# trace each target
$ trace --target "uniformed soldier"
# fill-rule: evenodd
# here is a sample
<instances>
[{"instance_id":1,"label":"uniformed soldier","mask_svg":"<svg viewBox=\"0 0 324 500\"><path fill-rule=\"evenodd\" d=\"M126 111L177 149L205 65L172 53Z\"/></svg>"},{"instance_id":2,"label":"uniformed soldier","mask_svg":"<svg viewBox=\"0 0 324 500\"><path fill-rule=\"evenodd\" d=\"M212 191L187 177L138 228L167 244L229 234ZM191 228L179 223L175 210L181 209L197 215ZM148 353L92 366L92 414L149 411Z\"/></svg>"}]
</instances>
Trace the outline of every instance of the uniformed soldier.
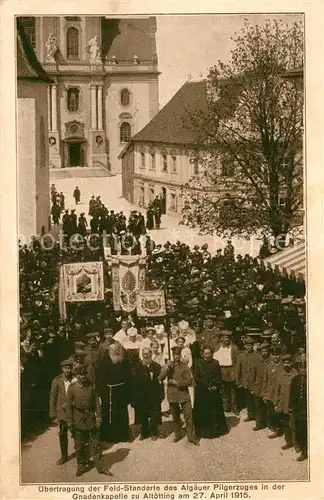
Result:
<instances>
[{"instance_id":1,"label":"uniformed soldier","mask_svg":"<svg viewBox=\"0 0 324 500\"><path fill-rule=\"evenodd\" d=\"M57 422L59 427L59 437L61 456L56 465L62 465L68 461L68 429L66 407L67 398L66 398L68 389L74 379L72 370L73 360L70 358L61 362L62 372L60 375L56 376L52 382L49 402L50 416L54 422Z\"/></svg>"},{"instance_id":2,"label":"uniformed soldier","mask_svg":"<svg viewBox=\"0 0 324 500\"><path fill-rule=\"evenodd\" d=\"M307 381L306 358L301 358L296 362L300 372L292 379L290 390L289 405L289 412L291 415L293 420L295 433L296 443L300 449L301 455L296 460L300 462L306 460L308 456L307 441Z\"/></svg>"},{"instance_id":3,"label":"uniformed soldier","mask_svg":"<svg viewBox=\"0 0 324 500\"><path fill-rule=\"evenodd\" d=\"M282 432L280 424L279 414L274 411L275 395L276 382L279 371L283 368L281 360L281 349L273 346L270 350L271 355L271 359L270 363L266 366L264 374L263 384L263 388L264 400L267 405L268 422L269 428L274 432L268 436L269 439L273 439L278 437L282 435Z\"/></svg>"},{"instance_id":4,"label":"uniformed soldier","mask_svg":"<svg viewBox=\"0 0 324 500\"><path fill-rule=\"evenodd\" d=\"M292 380L298 373L294 367L293 369L292 355L286 354L282 356L283 369L278 373L275 391L275 403L274 410L280 414L280 420L286 443L281 448L283 451L293 447L294 440L293 437L293 429L292 420L289 414L289 406L290 392Z\"/></svg>"},{"instance_id":5,"label":"uniformed soldier","mask_svg":"<svg viewBox=\"0 0 324 500\"><path fill-rule=\"evenodd\" d=\"M257 431L266 428L268 424L267 411L267 406L264 400L264 374L270 364L270 358L269 345L266 343L264 343L259 346L259 350L260 356L256 360L254 364L254 377L253 390L255 409L256 425L252 430Z\"/></svg>"},{"instance_id":6,"label":"uniformed soldier","mask_svg":"<svg viewBox=\"0 0 324 500\"><path fill-rule=\"evenodd\" d=\"M175 428L175 436L174 441L175 443L182 439L181 432L180 407L183 411L186 424L186 429L188 441L198 447L199 443L194 434L194 430L192 412L192 407L188 388L192 385L193 381L191 372L186 363L181 362L181 354L182 348L176 345L172 350L174 361L168 361L161 371L159 378L161 382L167 377L168 388L166 389Z\"/></svg>"},{"instance_id":7,"label":"uniformed soldier","mask_svg":"<svg viewBox=\"0 0 324 500\"><path fill-rule=\"evenodd\" d=\"M253 392L254 382L255 363L258 362L260 355L253 350L253 340L251 337L247 336L245 340L245 350L239 353L237 360L235 378L237 387L244 389L247 412L247 417L243 420L247 422L255 420L255 404Z\"/></svg>"},{"instance_id":8,"label":"uniformed soldier","mask_svg":"<svg viewBox=\"0 0 324 500\"><path fill-rule=\"evenodd\" d=\"M87 366L81 366L76 369L77 381L70 385L67 394L67 403L66 407L67 421L67 425L72 433L75 443L77 462L77 468L76 477L81 476L91 468L90 458L87 454L87 446L89 442L90 453L94 460L94 464L98 473L110 476L113 474L104 468L101 459L101 451L99 442L98 431L101 425L101 407L99 398L96 394L93 386L87 378Z\"/></svg>"}]
</instances>

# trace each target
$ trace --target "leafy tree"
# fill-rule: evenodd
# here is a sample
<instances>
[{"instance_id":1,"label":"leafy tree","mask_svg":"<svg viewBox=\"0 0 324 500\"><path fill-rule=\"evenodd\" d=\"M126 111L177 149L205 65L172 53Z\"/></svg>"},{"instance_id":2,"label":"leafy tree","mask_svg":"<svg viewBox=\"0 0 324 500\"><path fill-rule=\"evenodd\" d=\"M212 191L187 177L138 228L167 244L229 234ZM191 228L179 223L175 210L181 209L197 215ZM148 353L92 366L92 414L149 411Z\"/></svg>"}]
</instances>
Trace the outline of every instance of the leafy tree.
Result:
<instances>
[{"instance_id":1,"label":"leafy tree","mask_svg":"<svg viewBox=\"0 0 324 500\"><path fill-rule=\"evenodd\" d=\"M303 130L303 92L302 79L284 79L285 71L303 67L303 34L302 23L295 23L290 27L281 22L267 20L263 26L252 25L246 20L240 33L233 38L235 44L229 64L219 63L209 70L207 81L207 102L205 108L189 118L190 125L201 131L203 144L206 152L205 157L199 159L199 174L191 178L183 193L186 199L181 223L197 229L204 234L214 234L221 237L236 236L248 238L252 235L271 235L275 237L295 231L300 227L300 211L303 199L303 175L302 152Z\"/></svg>"}]
</instances>

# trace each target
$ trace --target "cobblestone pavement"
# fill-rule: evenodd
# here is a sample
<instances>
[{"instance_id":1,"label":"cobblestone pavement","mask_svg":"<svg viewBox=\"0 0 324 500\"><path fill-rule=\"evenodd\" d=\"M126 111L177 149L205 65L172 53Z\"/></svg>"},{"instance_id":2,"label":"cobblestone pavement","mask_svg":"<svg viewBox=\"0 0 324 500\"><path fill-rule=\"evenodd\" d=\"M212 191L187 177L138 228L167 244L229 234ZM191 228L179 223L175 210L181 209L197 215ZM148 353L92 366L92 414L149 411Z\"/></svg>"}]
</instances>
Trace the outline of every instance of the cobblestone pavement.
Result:
<instances>
[{"instance_id":1,"label":"cobblestone pavement","mask_svg":"<svg viewBox=\"0 0 324 500\"><path fill-rule=\"evenodd\" d=\"M176 444L173 443L172 424L170 418L165 419L160 430L164 437L156 441L147 440L139 441L137 429L132 425L133 436L137 438L132 442L117 444L104 452L104 464L113 473L112 477L102 476L94 469L80 478L76 478L76 460L73 456L64 466L57 466L56 461L59 457L58 427L52 427L42 435L22 446L21 461L21 479L23 483L32 483L125 482L146 482L177 481L181 482L200 481L306 481L308 477L308 462L296 462L297 455L294 450L282 451L281 446L285 443L283 438L271 440L267 438L269 431L265 430L253 432L253 422L242 422L246 415L244 409L239 418L227 413L227 420L232 428L229 434L213 440L202 440L199 448L188 443L186 437ZM73 453L73 443L70 439L70 453Z\"/></svg>"},{"instance_id":2,"label":"cobblestone pavement","mask_svg":"<svg viewBox=\"0 0 324 500\"><path fill-rule=\"evenodd\" d=\"M127 217L131 210L140 210L145 216L145 210L133 205L122 197L121 178L121 174L111 177L76 178L57 179L52 177L50 182L55 184L59 192L63 191L65 198L66 208L75 208L78 214L84 212L88 219L88 204L92 195L96 196L100 195L103 202L109 210L123 211ZM212 236L199 236L195 230L179 225L180 219L180 215L163 215L161 228L150 231L150 233L155 242L163 244L168 240L173 243L179 240L187 244L192 247L196 244L201 245L206 242L208 243L210 252L215 253L218 248L224 248L226 241ZM236 253L257 255L260 247L260 240L255 240L247 241L234 238L232 240ZM81 195L81 203L76 206L73 197L73 191L76 186L80 187Z\"/></svg>"}]
</instances>

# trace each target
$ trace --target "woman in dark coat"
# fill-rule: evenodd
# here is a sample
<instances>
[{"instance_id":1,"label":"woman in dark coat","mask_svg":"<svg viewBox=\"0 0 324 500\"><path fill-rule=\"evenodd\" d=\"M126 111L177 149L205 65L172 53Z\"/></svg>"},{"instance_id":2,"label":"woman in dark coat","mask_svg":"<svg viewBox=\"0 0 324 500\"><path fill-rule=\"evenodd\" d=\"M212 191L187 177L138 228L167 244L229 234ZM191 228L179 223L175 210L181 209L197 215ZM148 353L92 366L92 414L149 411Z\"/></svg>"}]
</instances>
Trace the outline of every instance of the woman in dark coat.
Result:
<instances>
[{"instance_id":1,"label":"woman in dark coat","mask_svg":"<svg viewBox=\"0 0 324 500\"><path fill-rule=\"evenodd\" d=\"M146 227L149 231L150 230L154 228L154 212L152 208L153 207L149 207L147 211L147 218Z\"/></svg>"},{"instance_id":2,"label":"woman in dark coat","mask_svg":"<svg viewBox=\"0 0 324 500\"><path fill-rule=\"evenodd\" d=\"M215 438L227 433L228 429L222 403L222 396L220 391L222 384L221 371L218 361L213 359L211 347L205 346L203 349L203 358L198 360L194 372L194 376L196 385L195 390L195 402L193 412L195 426L197 437L204 438Z\"/></svg>"}]
</instances>

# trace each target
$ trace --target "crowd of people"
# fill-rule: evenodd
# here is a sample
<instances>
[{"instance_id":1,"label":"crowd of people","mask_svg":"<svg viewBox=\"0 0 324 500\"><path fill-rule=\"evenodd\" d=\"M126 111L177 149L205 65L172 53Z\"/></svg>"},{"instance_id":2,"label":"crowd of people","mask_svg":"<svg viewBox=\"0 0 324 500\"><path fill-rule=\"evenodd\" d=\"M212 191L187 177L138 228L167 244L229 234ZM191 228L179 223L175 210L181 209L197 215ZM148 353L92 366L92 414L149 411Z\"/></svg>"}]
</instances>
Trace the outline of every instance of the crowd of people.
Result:
<instances>
[{"instance_id":1,"label":"crowd of people","mask_svg":"<svg viewBox=\"0 0 324 500\"><path fill-rule=\"evenodd\" d=\"M36 238L19 249L20 271L21 370L22 430L27 432L34 422L49 413L58 420L62 455L60 463L64 463L67 453L67 429L72 429L77 451L78 475L89 469L85 448L90 440L95 450L93 454L98 471L110 474L102 467L100 441L125 440L129 438L128 404L135 408L135 422L141 425L141 436L144 440L150 433L154 441L158 436L158 428L168 411L172 413L176 442L181 436L181 410L184 416L189 441L197 445L200 438L213 438L228 432L224 412L230 411L238 416L243 407L247 407L247 420L256 420L255 431L268 427L272 430L271 438L285 436L284 450L293 446L302 452L298 460L307 459L307 416L305 356L306 336L305 285L303 280L274 271L260 259L235 254L231 241L212 256L207 245L190 247L180 242L157 245L145 232L144 216L134 211L127 220L123 213L116 214L106 209L98 197L92 196L89 205L89 216L100 221L94 232L98 238L97 245L63 246L58 242L47 249ZM121 313L114 311L111 287L111 269L106 261L102 236L104 229L111 235L117 234L118 248L111 246L112 252L146 254L146 288L165 290L167 316L153 321L146 318L121 318ZM67 304L67 321L60 320L58 293L60 264L64 263L102 260L104 265L105 297L103 302ZM70 238L76 232L90 238L86 221L78 226L75 211L63 213L63 230ZM80 428L75 410L78 398L89 402L87 427ZM66 411L59 410L59 402L54 396L53 384L67 401ZM103 216L106 226L99 225ZM57 377L62 362L62 374ZM71 391L65 391L71 381ZM152 398L144 397L152 391ZM110 386L108 393L102 389ZM81 345L87 339L88 346Z\"/></svg>"},{"instance_id":2,"label":"crowd of people","mask_svg":"<svg viewBox=\"0 0 324 500\"><path fill-rule=\"evenodd\" d=\"M140 441L150 438L155 442L159 437L159 429L165 416L171 413L174 426L174 444L183 438L181 415L182 411L188 442L199 447L200 438L213 439L230 432L224 412L232 412L239 418L242 407L247 409L247 416L243 422L255 421L254 431L270 429L269 440L285 436L281 449L286 450L294 447L300 454L296 461L307 460L307 402L306 347L303 341L296 347L284 344L278 332L273 329L261 330L250 328L241 338L241 348L233 342L232 332L224 329L223 321L206 315L201 332L194 332L187 321L173 322L168 335L163 324L152 326L136 328L131 317L125 318L117 332L110 328L87 334L87 345L81 341L75 342L73 355L61 362L62 374L55 377L52 383L50 397L50 416L59 423L59 438L61 454L58 465L64 464L68 459L68 429L74 437L77 463L77 476L81 476L95 466L100 474L113 475L102 464L102 443L126 442L130 440L129 404L135 409L135 424L140 426Z\"/></svg>"},{"instance_id":3,"label":"crowd of people","mask_svg":"<svg viewBox=\"0 0 324 500\"><path fill-rule=\"evenodd\" d=\"M156 229L160 229L162 220L162 215L166 213L165 201L161 195L160 196L156 195L156 197L149 204L147 208L146 217L147 217L146 228L149 230Z\"/></svg>"}]
</instances>

